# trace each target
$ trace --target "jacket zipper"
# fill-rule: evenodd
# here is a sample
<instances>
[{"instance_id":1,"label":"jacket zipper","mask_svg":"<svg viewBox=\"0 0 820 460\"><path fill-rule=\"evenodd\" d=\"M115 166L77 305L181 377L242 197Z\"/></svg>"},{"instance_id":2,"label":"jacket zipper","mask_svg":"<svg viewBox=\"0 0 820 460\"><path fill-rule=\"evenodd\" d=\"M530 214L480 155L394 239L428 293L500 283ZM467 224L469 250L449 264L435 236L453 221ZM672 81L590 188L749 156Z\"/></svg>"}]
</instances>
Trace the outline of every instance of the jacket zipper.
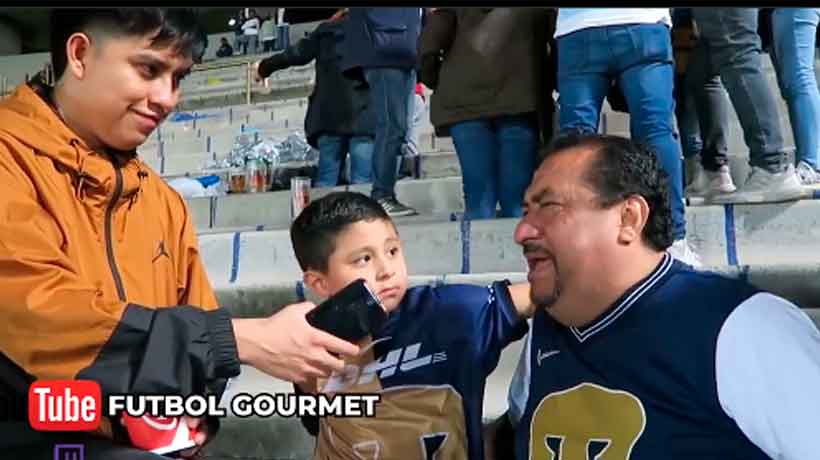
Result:
<instances>
[{"instance_id":1,"label":"jacket zipper","mask_svg":"<svg viewBox=\"0 0 820 460\"><path fill-rule=\"evenodd\" d=\"M111 200L106 208L105 221L105 238L108 262L114 279L119 299L124 302L126 301L126 296L121 276L118 269L114 253L112 234L112 222L113 212L121 196L123 189L123 179L121 170L115 166L116 180L115 189Z\"/></svg>"}]
</instances>

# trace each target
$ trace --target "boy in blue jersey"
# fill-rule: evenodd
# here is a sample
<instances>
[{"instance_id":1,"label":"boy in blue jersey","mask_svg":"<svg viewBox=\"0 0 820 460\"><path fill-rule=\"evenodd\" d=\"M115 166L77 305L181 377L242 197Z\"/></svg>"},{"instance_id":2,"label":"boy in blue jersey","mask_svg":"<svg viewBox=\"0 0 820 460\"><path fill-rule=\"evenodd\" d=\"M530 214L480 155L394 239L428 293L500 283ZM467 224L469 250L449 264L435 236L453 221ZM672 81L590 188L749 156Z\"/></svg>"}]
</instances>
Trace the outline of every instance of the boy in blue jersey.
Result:
<instances>
[{"instance_id":1,"label":"boy in blue jersey","mask_svg":"<svg viewBox=\"0 0 820 460\"><path fill-rule=\"evenodd\" d=\"M344 418L302 419L307 429L318 438L314 458L375 459L482 459L481 422L485 379L496 367L502 348L526 334L528 324L522 318L530 314L529 288L527 284L511 285L504 280L485 287L467 285L421 286L408 289L408 277L401 243L395 225L379 203L361 193L335 192L311 203L296 219L290 230L295 255L304 273L305 284L322 297L329 297L360 277L379 298L388 315L386 322L362 347L367 351L355 361L348 361L348 372L321 381L300 385L297 391L381 393L374 418Z\"/></svg>"},{"instance_id":2,"label":"boy in blue jersey","mask_svg":"<svg viewBox=\"0 0 820 460\"><path fill-rule=\"evenodd\" d=\"M672 244L669 186L654 153L621 137L594 135L569 135L553 142L525 195L525 214L514 234L528 262L532 301L536 306L530 334L510 396L510 418L515 426L515 459L616 460L692 459L753 460L761 459L806 460L819 458L816 433L820 424L820 334L808 316L789 301L758 289L744 281L696 270L670 257L666 250Z\"/></svg>"}]
</instances>

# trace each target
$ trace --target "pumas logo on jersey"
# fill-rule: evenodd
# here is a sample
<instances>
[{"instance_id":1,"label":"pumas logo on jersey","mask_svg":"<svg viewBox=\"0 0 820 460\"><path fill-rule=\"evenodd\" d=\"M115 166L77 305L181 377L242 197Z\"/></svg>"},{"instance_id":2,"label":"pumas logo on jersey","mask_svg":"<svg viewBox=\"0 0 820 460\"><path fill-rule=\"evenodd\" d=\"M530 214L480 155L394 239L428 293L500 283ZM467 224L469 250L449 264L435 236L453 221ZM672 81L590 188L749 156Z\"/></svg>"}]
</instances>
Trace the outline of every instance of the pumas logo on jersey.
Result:
<instances>
[{"instance_id":1,"label":"pumas logo on jersey","mask_svg":"<svg viewBox=\"0 0 820 460\"><path fill-rule=\"evenodd\" d=\"M430 365L446 361L447 357L446 352L440 352L419 356L422 344L419 342L408 346L392 350L380 359L372 362L363 367L352 364L348 364L342 374L334 374L328 381L325 391L345 388L354 383L359 384L366 384L372 382L377 375L382 379L390 377L399 372L407 372ZM377 343L391 339L386 337L373 342L370 347Z\"/></svg>"}]
</instances>

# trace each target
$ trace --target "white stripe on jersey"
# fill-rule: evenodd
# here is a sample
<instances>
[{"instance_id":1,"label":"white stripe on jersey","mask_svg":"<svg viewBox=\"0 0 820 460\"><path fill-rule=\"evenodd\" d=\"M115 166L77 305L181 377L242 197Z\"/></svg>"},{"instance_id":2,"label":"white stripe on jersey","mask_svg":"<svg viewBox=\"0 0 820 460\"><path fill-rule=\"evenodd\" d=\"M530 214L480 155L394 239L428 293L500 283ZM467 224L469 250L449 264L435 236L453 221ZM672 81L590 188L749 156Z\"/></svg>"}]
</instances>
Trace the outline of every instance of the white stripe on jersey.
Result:
<instances>
[{"instance_id":1,"label":"white stripe on jersey","mask_svg":"<svg viewBox=\"0 0 820 460\"><path fill-rule=\"evenodd\" d=\"M581 343L605 328L616 320L658 282L662 277L668 273L673 264L673 257L665 252L663 258L655 272L633 290L621 303L611 310L602 318L582 330L577 327L570 327L571 331Z\"/></svg>"},{"instance_id":2,"label":"white stripe on jersey","mask_svg":"<svg viewBox=\"0 0 820 460\"><path fill-rule=\"evenodd\" d=\"M532 318L528 318L529 331L526 337L526 343L522 351L516 368L511 381L508 393L508 416L513 426L516 426L522 417L529 397L530 376L531 374L530 363L532 336Z\"/></svg>"}]
</instances>

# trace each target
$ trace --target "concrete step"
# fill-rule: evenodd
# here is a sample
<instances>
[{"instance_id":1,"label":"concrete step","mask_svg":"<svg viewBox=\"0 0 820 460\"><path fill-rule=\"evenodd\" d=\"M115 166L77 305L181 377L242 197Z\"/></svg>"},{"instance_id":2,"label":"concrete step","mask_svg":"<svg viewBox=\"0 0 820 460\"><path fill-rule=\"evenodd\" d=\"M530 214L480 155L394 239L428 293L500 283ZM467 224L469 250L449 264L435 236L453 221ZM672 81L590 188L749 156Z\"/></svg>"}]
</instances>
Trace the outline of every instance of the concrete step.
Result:
<instances>
[{"instance_id":1,"label":"concrete step","mask_svg":"<svg viewBox=\"0 0 820 460\"><path fill-rule=\"evenodd\" d=\"M416 160L416 170L415 174L422 179L428 179L452 177L460 177L461 173L460 164L455 151L434 151L430 152L423 152Z\"/></svg>"},{"instance_id":2,"label":"concrete step","mask_svg":"<svg viewBox=\"0 0 820 460\"><path fill-rule=\"evenodd\" d=\"M246 89L246 83L248 76L248 70L247 63L251 61L247 58L241 58L233 61L222 61L209 65L210 69L197 71L193 73L181 83L183 100L207 93L212 87L226 87L230 90L243 93ZM267 80L274 87L292 82L298 82L303 85L307 84L312 85L315 78L315 68L313 64L295 67L276 72ZM258 90L265 90L259 84L251 83ZM262 56L257 56L253 58L261 60Z\"/></svg>"},{"instance_id":3,"label":"concrete step","mask_svg":"<svg viewBox=\"0 0 820 460\"><path fill-rule=\"evenodd\" d=\"M245 89L239 90L216 91L185 96L177 105L176 109L182 111L200 110L247 104ZM256 86L252 87L251 105L258 103L273 102L281 100L307 97L312 91L312 85L283 85L278 87L267 89Z\"/></svg>"},{"instance_id":4,"label":"concrete step","mask_svg":"<svg viewBox=\"0 0 820 460\"><path fill-rule=\"evenodd\" d=\"M817 265L817 242L820 236L820 200L808 200L787 204L728 206L709 206L690 208L687 230L690 243L707 266L765 266L777 264ZM436 222L414 223L411 219L397 224L403 243L409 273L415 275L455 273L516 272L524 270L525 264L520 248L512 237L518 218L467 222ZM218 288L265 286L273 282L301 280L301 273L292 251L286 224L278 226L279 230L203 234L199 236L200 250L212 284ZM263 209L269 213L276 209L288 209L282 205L277 206L260 194L267 207L253 206L244 201L236 211L259 213ZM424 193L424 186L413 189L415 193Z\"/></svg>"},{"instance_id":5,"label":"concrete step","mask_svg":"<svg viewBox=\"0 0 820 460\"><path fill-rule=\"evenodd\" d=\"M189 199L198 229L229 227L252 227L283 228L289 226L289 191L279 191L262 194L245 194L229 195L215 199L203 198ZM424 215L440 214L446 216L453 212L462 212L464 208L460 171L457 159L453 152L441 152L422 155L419 160L422 180L405 179L397 182L397 192L401 200L416 208ZM331 189L315 188L311 191L313 198L322 196L332 190L342 190L344 186ZM347 187L347 189L368 193L370 189L369 183ZM820 198L816 193L807 189L805 199ZM687 215L691 216L700 206L687 206ZM686 217L690 220L695 217Z\"/></svg>"},{"instance_id":6,"label":"concrete step","mask_svg":"<svg viewBox=\"0 0 820 460\"><path fill-rule=\"evenodd\" d=\"M230 194L216 198L199 198L189 199L188 203L197 229L232 227L257 227L261 225L276 228L287 228L290 223L290 191L283 191L249 194ZM402 180L396 183L396 192L399 200L415 208L423 215L438 215L449 216L450 213L463 211L463 203L460 177L449 177L440 179ZM344 187L322 188L312 188L310 198L315 199L333 191L348 190L369 194L371 184L359 184Z\"/></svg>"},{"instance_id":7,"label":"concrete step","mask_svg":"<svg viewBox=\"0 0 820 460\"><path fill-rule=\"evenodd\" d=\"M701 269L719 273L730 277L747 280L760 288L774 293L788 299L803 308L820 308L820 263L785 263L732 266L724 263L720 265L709 265ZM215 286L215 292L221 306L231 309L232 314L237 317L259 317L269 315L279 310L283 306L306 300L319 303L320 298L303 284L300 278L275 278L261 281L257 283L236 283L232 285ZM494 281L507 279L514 283L526 281L526 271L521 270L513 272L491 272L464 274L452 273L409 275L410 286L423 285L440 285L460 283L479 285L488 285Z\"/></svg>"},{"instance_id":8,"label":"concrete step","mask_svg":"<svg viewBox=\"0 0 820 460\"><path fill-rule=\"evenodd\" d=\"M283 127L288 127L292 129L301 127L304 116L304 110L296 105L276 109L247 111L232 113L227 111L218 115L208 115L204 118L176 122L170 121L163 124L161 135L153 141L158 141L160 136L165 143L167 147L172 147L175 141L219 135L226 132L239 133L243 127L259 129L264 129L274 122ZM203 116L196 111L188 114L192 116L196 113L199 118ZM296 116L292 115L293 110L299 111Z\"/></svg>"},{"instance_id":9,"label":"concrete step","mask_svg":"<svg viewBox=\"0 0 820 460\"><path fill-rule=\"evenodd\" d=\"M232 126L270 121L271 112L275 112L278 118L287 118L283 115L279 116L281 112L295 109L304 109L308 100L304 97L293 97L284 99L250 104L226 105L217 107L194 110L185 110L179 109L170 116L155 130L150 135L147 142L154 142L162 140L173 140L177 138L194 135L209 134L211 130L217 130ZM178 115L186 115L191 119L174 121Z\"/></svg>"},{"instance_id":10,"label":"concrete step","mask_svg":"<svg viewBox=\"0 0 820 460\"><path fill-rule=\"evenodd\" d=\"M289 119L291 123L303 121L307 108L307 104L305 98L294 98L286 101L287 103L273 105L267 104L255 104L237 107L231 107L209 112L199 110L195 111L178 112L191 117L198 116L194 119L182 121L175 121L171 118L160 126L164 140L173 140L173 134L186 134L201 129L204 135L210 134L211 124L220 129L225 122L231 125L263 123L270 121Z\"/></svg>"},{"instance_id":11,"label":"concrete step","mask_svg":"<svg viewBox=\"0 0 820 460\"><path fill-rule=\"evenodd\" d=\"M307 107L300 98L296 103L264 110L229 110L213 114L205 115L198 111L187 113L192 117L196 115L201 118L191 120L179 121L168 121L163 124L157 136L149 140L155 142L159 140L165 141L168 150L173 150L173 141L219 135L228 132L235 132L240 130L242 126L252 129L266 129L273 123L284 128L297 129L303 129L304 120ZM427 147L424 151L449 150L454 150L452 140L448 138L435 138L432 126L422 126L420 130L420 145Z\"/></svg>"},{"instance_id":12,"label":"concrete step","mask_svg":"<svg viewBox=\"0 0 820 460\"><path fill-rule=\"evenodd\" d=\"M210 174L204 169L210 161L228 157L239 133L232 130L225 130L224 134L181 141L175 141L173 150L169 150L165 142L149 143L139 149L140 158L147 163L161 175L167 178L182 176L197 176ZM461 176L459 161L454 151L424 151L421 155L411 160L413 173L417 178L427 179ZM260 139L283 140L293 133L292 129L277 127L273 123L257 131Z\"/></svg>"},{"instance_id":13,"label":"concrete step","mask_svg":"<svg viewBox=\"0 0 820 460\"><path fill-rule=\"evenodd\" d=\"M188 97L203 95L215 90L243 92L247 90L247 66L241 66L204 72L194 78L183 80L182 85L182 96L183 100ZM268 85L273 89L295 85L312 86L315 80L315 72L311 66L304 68L275 73L268 78ZM252 88L261 91L266 91L265 87L252 80Z\"/></svg>"}]
</instances>

